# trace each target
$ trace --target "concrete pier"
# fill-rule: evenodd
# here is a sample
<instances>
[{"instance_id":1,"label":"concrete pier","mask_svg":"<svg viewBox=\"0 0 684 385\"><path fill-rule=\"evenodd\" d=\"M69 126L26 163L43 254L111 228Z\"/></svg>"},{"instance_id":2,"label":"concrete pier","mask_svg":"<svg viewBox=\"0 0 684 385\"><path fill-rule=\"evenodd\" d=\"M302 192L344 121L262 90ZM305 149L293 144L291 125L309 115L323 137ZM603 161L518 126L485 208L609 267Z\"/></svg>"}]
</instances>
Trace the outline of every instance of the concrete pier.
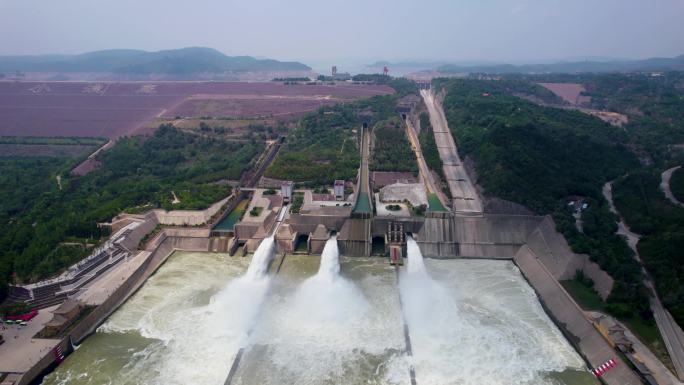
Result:
<instances>
[{"instance_id":1,"label":"concrete pier","mask_svg":"<svg viewBox=\"0 0 684 385\"><path fill-rule=\"evenodd\" d=\"M408 326L405 319L402 314L403 331L406 348L405 349L406 355L410 357L413 355L411 341ZM412 364L409 368L409 376L411 385L417 385L415 370ZM400 279L399 266L395 266L396 280L398 285ZM403 310L403 304L400 293L399 295L399 302Z\"/></svg>"}]
</instances>

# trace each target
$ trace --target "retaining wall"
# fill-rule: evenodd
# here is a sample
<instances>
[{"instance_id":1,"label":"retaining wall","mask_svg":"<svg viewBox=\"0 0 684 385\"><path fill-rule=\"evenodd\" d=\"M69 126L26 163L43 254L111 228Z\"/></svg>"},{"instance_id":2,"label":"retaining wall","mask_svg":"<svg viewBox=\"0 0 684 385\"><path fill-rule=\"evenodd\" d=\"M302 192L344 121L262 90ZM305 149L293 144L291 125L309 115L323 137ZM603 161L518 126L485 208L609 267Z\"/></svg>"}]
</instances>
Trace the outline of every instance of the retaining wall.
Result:
<instances>
[{"instance_id":1,"label":"retaining wall","mask_svg":"<svg viewBox=\"0 0 684 385\"><path fill-rule=\"evenodd\" d=\"M544 265L557 280L565 280L572 279L575 275L577 270L583 271L583 273L594 281L594 286L599 295L605 300L611 292L613 286L614 280L595 263L591 261L587 255L573 253L564 237L560 234L556 232L555 225L552 219L547 216L540 223L537 229L534 230L527 240L526 244L534 253Z\"/></svg>"},{"instance_id":2,"label":"retaining wall","mask_svg":"<svg viewBox=\"0 0 684 385\"><path fill-rule=\"evenodd\" d=\"M209 239L205 237L192 237L199 232L193 229L172 229L167 234L167 228L150 242L153 251L141 251L134 258L147 258L101 305L95 308L82 320L61 340L60 345L65 355L72 351L70 339L76 344L81 343L84 339L95 331L97 327L143 285L146 281L166 260L175 250L196 251L208 251ZM56 362L51 350L36 364L28 371L23 374L17 385L24 385L30 383L48 368ZM180 235L190 235L185 237Z\"/></svg>"},{"instance_id":3,"label":"retaining wall","mask_svg":"<svg viewBox=\"0 0 684 385\"><path fill-rule=\"evenodd\" d=\"M148 234L153 231L159 222L158 222L155 214L150 212L145 215L139 225L128 234L125 238L122 243L124 246L130 250L134 250L138 248L141 240Z\"/></svg>"},{"instance_id":4,"label":"retaining wall","mask_svg":"<svg viewBox=\"0 0 684 385\"><path fill-rule=\"evenodd\" d=\"M605 300L610 293L614 283L613 279L586 255L572 252L565 238L556 231L555 224L550 216L511 215L501 214L486 214L480 217L464 217L458 216L454 218L455 240L459 245L458 256L472 258L487 258L500 259L513 258L523 245L527 245L538 257L555 279L560 280L572 279L578 269L594 281L594 286L599 295ZM428 247L420 246L425 255L429 255Z\"/></svg>"},{"instance_id":5,"label":"retaining wall","mask_svg":"<svg viewBox=\"0 0 684 385\"><path fill-rule=\"evenodd\" d=\"M592 367L597 367L612 358L620 361L616 367L606 373L602 378L608 385L638 385L642 383L635 373L622 361L585 316L580 308L572 299L538 257L528 246L523 245L513 259L524 276L535 290L543 307L547 310L547 314L552 318L569 340Z\"/></svg>"},{"instance_id":6,"label":"retaining wall","mask_svg":"<svg viewBox=\"0 0 684 385\"><path fill-rule=\"evenodd\" d=\"M520 245L525 244L530 233L536 229L543 218L538 216L505 215L487 214L483 216L473 217L454 217L454 223L455 239L458 243L475 245L476 244L489 244ZM475 257L481 255L469 255L462 253L462 255Z\"/></svg>"},{"instance_id":7,"label":"retaining wall","mask_svg":"<svg viewBox=\"0 0 684 385\"><path fill-rule=\"evenodd\" d=\"M164 230L159 237L157 245L152 252L143 251L136 258L143 257L147 260L140 265L112 295L93 311L72 330L70 334L73 342L77 344L94 331L105 319L146 282L146 281L166 260L175 250L196 251L207 251L209 238L197 238L168 236Z\"/></svg>"},{"instance_id":8,"label":"retaining wall","mask_svg":"<svg viewBox=\"0 0 684 385\"><path fill-rule=\"evenodd\" d=\"M46 371L49 367L55 364L55 359L54 354L51 349L48 353L35 364L26 372L22 374L20 380L15 384L20 385L28 385L36 378ZM67 338L62 339L58 345L63 350L61 351L65 354L71 350L71 345L67 336Z\"/></svg>"},{"instance_id":9,"label":"retaining wall","mask_svg":"<svg viewBox=\"0 0 684 385\"><path fill-rule=\"evenodd\" d=\"M208 223L213 216L220 211L221 207L227 203L233 196L232 195L215 203L205 210L176 210L168 211L160 209L152 210L159 223L166 225L185 226L193 226L202 225Z\"/></svg>"}]
</instances>

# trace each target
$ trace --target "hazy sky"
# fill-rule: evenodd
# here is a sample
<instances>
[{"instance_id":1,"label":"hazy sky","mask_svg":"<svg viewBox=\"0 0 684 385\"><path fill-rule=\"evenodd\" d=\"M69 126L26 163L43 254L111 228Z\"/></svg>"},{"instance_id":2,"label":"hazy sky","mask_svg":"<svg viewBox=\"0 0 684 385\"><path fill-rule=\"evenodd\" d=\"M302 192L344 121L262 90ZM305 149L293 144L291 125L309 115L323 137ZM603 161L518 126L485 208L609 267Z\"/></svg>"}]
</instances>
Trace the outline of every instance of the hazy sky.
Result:
<instances>
[{"instance_id":1,"label":"hazy sky","mask_svg":"<svg viewBox=\"0 0 684 385\"><path fill-rule=\"evenodd\" d=\"M109 48L130 48L154 50L196 46L212 47L230 55L264 56L284 60L298 60L311 64L327 62L364 63L377 59L400 60L420 60L521 62L592 57L613 57L640 58L684 54L684 0L393 0L348 0L344 1L276 0L0 0L0 54L78 53Z\"/></svg>"}]
</instances>

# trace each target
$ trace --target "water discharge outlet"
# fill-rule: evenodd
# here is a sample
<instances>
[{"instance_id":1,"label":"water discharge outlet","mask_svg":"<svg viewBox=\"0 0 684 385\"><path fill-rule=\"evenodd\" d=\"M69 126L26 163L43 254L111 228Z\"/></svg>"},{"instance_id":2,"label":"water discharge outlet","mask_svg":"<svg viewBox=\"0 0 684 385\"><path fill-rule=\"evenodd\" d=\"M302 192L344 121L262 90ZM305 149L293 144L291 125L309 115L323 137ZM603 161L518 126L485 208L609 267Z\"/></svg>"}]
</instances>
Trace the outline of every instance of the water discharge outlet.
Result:
<instances>
[{"instance_id":1,"label":"water discharge outlet","mask_svg":"<svg viewBox=\"0 0 684 385\"><path fill-rule=\"evenodd\" d=\"M274 239L273 235L264 239L256 250L246 273L241 277L231 282L216 296L216 300L212 304L221 307L221 311L226 311L226 323L233 333L240 334L240 348L232 362L225 384L230 384L241 359L250 332L261 305L269 288L270 279L267 273L269 265L274 255L275 249Z\"/></svg>"},{"instance_id":2,"label":"water discharge outlet","mask_svg":"<svg viewBox=\"0 0 684 385\"><path fill-rule=\"evenodd\" d=\"M332 282L338 278L340 270L339 259L339 253L336 236L331 236L325 245L321 256L321 260L319 270L316 276L319 279L324 280L328 282Z\"/></svg>"}]
</instances>

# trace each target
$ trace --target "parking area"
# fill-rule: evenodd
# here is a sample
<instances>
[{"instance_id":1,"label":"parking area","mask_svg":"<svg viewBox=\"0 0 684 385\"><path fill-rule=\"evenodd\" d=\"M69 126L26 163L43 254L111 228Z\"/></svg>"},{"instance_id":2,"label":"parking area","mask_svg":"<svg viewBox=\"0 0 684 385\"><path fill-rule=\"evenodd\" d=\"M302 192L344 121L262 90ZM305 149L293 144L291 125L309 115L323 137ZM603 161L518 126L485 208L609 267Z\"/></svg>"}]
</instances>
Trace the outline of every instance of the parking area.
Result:
<instances>
[{"instance_id":1,"label":"parking area","mask_svg":"<svg viewBox=\"0 0 684 385\"><path fill-rule=\"evenodd\" d=\"M27 322L27 326L1 324L0 331L5 341L0 347L0 372L23 372L27 371L61 341L57 339L37 339L33 338L44 326L47 322L51 321L53 314L50 312L58 307L54 306L40 310L39 314L31 320Z\"/></svg>"}]
</instances>

